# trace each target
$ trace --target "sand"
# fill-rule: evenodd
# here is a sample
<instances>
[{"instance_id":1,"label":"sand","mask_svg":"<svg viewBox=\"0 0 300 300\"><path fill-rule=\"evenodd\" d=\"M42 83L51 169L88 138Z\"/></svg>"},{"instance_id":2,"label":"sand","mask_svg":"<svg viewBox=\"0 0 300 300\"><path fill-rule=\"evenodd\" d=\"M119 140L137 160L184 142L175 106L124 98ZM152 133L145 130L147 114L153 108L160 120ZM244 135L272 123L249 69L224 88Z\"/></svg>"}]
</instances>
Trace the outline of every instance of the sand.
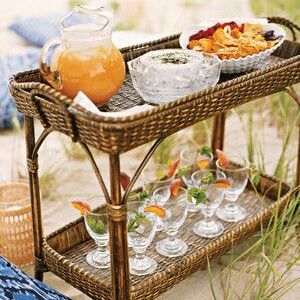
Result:
<instances>
[{"instance_id":1,"label":"sand","mask_svg":"<svg viewBox=\"0 0 300 300\"><path fill-rule=\"evenodd\" d=\"M40 153L40 175L51 174L55 178L48 188L50 192L49 196L43 200L42 206L45 234L52 232L78 217L78 213L69 207L69 199L76 199L93 195L98 192L98 186L88 163L84 160L75 160L67 157L65 148L71 146L68 139L57 134L53 134L42 147ZM189 10L183 9L178 3L170 5L176 1L149 1L145 1L146 12L139 29L160 35L166 32L172 32L191 22L209 17L228 16L251 16L247 1L195 1L200 12L197 16ZM0 19L0 54L7 53L12 49L17 52L23 51L29 47L13 33L7 31L6 27L12 19L23 16L36 15L59 12L65 9L67 1L57 0L48 1L20 0L1 2ZM17 174L26 175L25 150L23 131L17 133L9 131L0 133L0 180L4 181L17 176ZM193 300L204 299L213 299L210 290L208 272L200 270L179 284L163 295L159 297L160 300L185 299ZM233 113L228 120L225 144L225 149L230 153L246 153L246 138L238 118ZM281 141L274 128L266 126L261 134L266 155L267 172L274 170L274 164L280 155ZM74 299L87 299L89 298L52 274L48 273L45 277L45 282ZM122 169L131 174L135 170L145 148L141 147L122 156ZM154 35L145 35L138 33L128 35L120 32L118 40L120 46L146 39L151 39ZM103 170L104 179L108 182L107 156L99 154L96 159ZM298 286L280 299L298 299L300 295L300 287ZM215 276L222 267L222 264L226 263L224 259L218 259L213 263L212 272ZM216 281L217 299L224 299L220 285L220 281ZM293 274L299 277L300 271L299 267L295 267ZM178 140L178 147L185 141ZM102 203L93 203L94 207ZM236 277L241 276L237 270ZM173 7L166 11L165 7ZM183 134L188 135L188 129ZM38 126L39 133L42 127Z\"/></svg>"}]
</instances>

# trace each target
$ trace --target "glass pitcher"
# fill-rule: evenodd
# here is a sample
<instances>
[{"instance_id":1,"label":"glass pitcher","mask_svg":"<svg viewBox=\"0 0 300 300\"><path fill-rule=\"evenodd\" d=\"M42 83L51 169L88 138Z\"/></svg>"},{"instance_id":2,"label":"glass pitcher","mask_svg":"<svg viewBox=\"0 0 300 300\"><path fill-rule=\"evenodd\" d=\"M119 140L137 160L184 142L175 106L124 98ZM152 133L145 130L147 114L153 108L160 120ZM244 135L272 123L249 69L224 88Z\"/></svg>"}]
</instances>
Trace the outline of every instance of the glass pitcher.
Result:
<instances>
[{"instance_id":1,"label":"glass pitcher","mask_svg":"<svg viewBox=\"0 0 300 300\"><path fill-rule=\"evenodd\" d=\"M76 7L65 17L60 22L61 37L55 38L48 41L43 47L40 58L40 70L42 75L47 82L56 89L60 90L63 94L73 99L79 91L83 92L97 105L104 104L120 87L125 77L125 65L121 52L112 44L111 35L113 23L113 13L100 7L94 7L82 5Z\"/></svg>"}]
</instances>

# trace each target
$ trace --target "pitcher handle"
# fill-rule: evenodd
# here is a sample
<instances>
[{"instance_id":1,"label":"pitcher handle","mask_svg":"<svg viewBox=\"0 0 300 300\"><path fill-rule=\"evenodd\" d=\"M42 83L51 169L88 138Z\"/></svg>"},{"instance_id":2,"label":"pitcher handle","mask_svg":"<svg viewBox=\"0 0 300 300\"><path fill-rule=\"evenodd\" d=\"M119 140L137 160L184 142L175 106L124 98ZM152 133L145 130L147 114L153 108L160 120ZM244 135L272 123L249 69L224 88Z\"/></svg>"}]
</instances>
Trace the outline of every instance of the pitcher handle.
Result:
<instances>
[{"instance_id":1,"label":"pitcher handle","mask_svg":"<svg viewBox=\"0 0 300 300\"><path fill-rule=\"evenodd\" d=\"M39 67L41 74L46 81L52 85L55 89L60 90L62 87L62 82L61 77L58 71L56 70L52 71L50 66L48 65L47 64L47 59L50 58L50 62L52 60L51 49L54 47L62 44L62 39L58 37L57 38L49 39L51 40L47 41L42 50L41 53L39 61Z\"/></svg>"}]
</instances>

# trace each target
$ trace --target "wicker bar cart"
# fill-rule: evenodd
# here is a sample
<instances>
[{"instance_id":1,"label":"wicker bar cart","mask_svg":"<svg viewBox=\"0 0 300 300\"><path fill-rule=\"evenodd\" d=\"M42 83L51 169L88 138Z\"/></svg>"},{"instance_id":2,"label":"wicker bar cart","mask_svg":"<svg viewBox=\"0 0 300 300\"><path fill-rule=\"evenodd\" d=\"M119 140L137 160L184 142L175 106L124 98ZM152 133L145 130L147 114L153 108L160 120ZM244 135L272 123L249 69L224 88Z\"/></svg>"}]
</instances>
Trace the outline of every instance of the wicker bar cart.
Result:
<instances>
[{"instance_id":1,"label":"wicker bar cart","mask_svg":"<svg viewBox=\"0 0 300 300\"><path fill-rule=\"evenodd\" d=\"M222 76L220 81L216 86L164 105L158 106L151 110L128 117L109 118L95 115L74 103L69 99L43 82L39 71L35 70L17 74L10 79L10 90L15 100L18 110L25 115L25 130L27 146L27 159L30 183L35 247L35 277L42 280L44 272L51 271L94 299L112 299L116 300L139 299L153 299L206 264L207 260L220 255L251 234L265 222L269 220L273 211L284 207L288 201L290 191L288 185L279 183L275 178L263 175L257 189L258 195L249 185L242 196L242 200L249 213L248 218L238 223L229 223L225 225L225 233L219 237L209 240L196 237L189 228L198 216L191 214L181 231L181 238L185 240L189 246L188 252L182 258L163 258L156 253L153 245L149 247L150 254L158 261L158 269L154 274L140 277L130 276L128 262L127 227L126 199L138 177L155 150L164 138L182 129L214 116L214 124L212 149L223 148L225 121L225 112L233 108L261 97L285 90L300 106L300 100L291 86L300 82L300 44L295 42L298 26L283 18L271 17L268 21L284 25L291 30L294 41L286 41L260 68L246 74L230 75ZM111 263L110 270L100 270L90 267L85 260L85 256L88 250L94 247L81 218L46 237L43 237L38 172L38 151L44 140L53 131L61 132L80 144L86 152L106 199L106 205L98 209L107 211L109 218ZM136 171L129 186L122 197L120 187L120 154L151 141L155 141ZM145 103L133 88L128 74L121 90L100 110L109 111L117 111ZM152 42L123 48L122 52L126 61L133 59L149 51L157 49L179 47L178 34ZM110 174L110 194L90 150L90 146L109 154ZM43 133L35 140L34 118L38 119L44 127ZM299 148L297 182L300 183ZM79 113L71 114L68 107L74 107Z\"/></svg>"}]
</instances>

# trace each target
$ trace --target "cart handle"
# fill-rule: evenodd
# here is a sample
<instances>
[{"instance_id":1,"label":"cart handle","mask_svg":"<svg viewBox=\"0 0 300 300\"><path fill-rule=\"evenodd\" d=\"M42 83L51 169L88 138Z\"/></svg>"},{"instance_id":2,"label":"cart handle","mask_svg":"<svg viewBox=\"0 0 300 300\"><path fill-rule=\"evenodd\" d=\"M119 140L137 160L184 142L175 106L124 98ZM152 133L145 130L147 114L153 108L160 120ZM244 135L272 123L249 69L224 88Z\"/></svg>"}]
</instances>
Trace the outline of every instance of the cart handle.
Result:
<instances>
[{"instance_id":1,"label":"cart handle","mask_svg":"<svg viewBox=\"0 0 300 300\"><path fill-rule=\"evenodd\" d=\"M268 22L270 23L274 23L282 25L288 28L291 32L293 37L293 41L295 41L297 40L297 36L296 31L300 31L300 26L299 26L291 21L285 18L281 17L267 17Z\"/></svg>"}]
</instances>

